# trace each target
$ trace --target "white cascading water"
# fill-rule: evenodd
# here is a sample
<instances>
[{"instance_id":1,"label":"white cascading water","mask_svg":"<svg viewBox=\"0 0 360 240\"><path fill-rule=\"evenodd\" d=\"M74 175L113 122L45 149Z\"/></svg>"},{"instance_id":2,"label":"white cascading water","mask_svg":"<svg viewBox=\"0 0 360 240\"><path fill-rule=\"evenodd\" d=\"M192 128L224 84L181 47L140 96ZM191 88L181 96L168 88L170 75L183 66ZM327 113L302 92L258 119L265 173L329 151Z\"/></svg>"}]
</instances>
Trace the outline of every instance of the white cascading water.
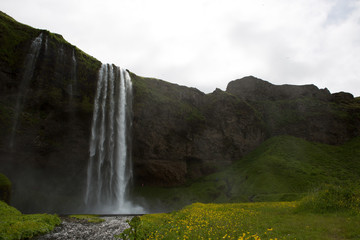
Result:
<instances>
[{"instance_id":1,"label":"white cascading water","mask_svg":"<svg viewBox=\"0 0 360 240\"><path fill-rule=\"evenodd\" d=\"M18 127L19 115L22 111L22 110L27 92L30 82L33 76L36 64L41 49L43 38L42 32L38 37L34 39L30 47L29 53L27 55L25 59L24 68L24 72L20 83L18 96L16 102L13 124L10 140L9 145L12 150L14 146L15 137L16 133Z\"/></svg>"},{"instance_id":2,"label":"white cascading water","mask_svg":"<svg viewBox=\"0 0 360 240\"><path fill-rule=\"evenodd\" d=\"M76 73L77 63L75 55L75 51L73 48L72 55L72 67L71 71L72 87L72 96L75 92L76 95L77 87L77 78Z\"/></svg>"},{"instance_id":3,"label":"white cascading water","mask_svg":"<svg viewBox=\"0 0 360 240\"><path fill-rule=\"evenodd\" d=\"M76 73L77 63L75 55L75 51L73 48L71 60L72 61L70 75L71 81L68 86L68 90L70 98L70 100L71 102L75 93L76 96L77 88L77 80Z\"/></svg>"},{"instance_id":4,"label":"white cascading water","mask_svg":"<svg viewBox=\"0 0 360 240\"><path fill-rule=\"evenodd\" d=\"M96 95L95 94L93 117L91 131L90 148L89 150L90 154L87 172L87 181L85 197L86 210L87 212L103 214L110 213L141 213L143 208L132 205L128 198L128 188L132 178L131 147L132 91L132 85L130 77L127 71L113 65L103 64L99 72Z\"/></svg>"}]
</instances>

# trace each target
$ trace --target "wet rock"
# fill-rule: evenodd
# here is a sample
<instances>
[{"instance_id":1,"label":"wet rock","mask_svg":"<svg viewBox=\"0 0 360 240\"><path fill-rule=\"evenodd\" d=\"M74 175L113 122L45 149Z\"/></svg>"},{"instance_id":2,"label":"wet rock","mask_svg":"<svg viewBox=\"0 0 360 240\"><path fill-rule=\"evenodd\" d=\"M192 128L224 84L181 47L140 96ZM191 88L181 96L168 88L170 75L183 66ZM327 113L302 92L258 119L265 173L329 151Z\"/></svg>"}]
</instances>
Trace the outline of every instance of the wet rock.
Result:
<instances>
[{"instance_id":1,"label":"wet rock","mask_svg":"<svg viewBox=\"0 0 360 240\"><path fill-rule=\"evenodd\" d=\"M62 218L63 222L62 224L54 229L54 231L48 234L34 238L34 239L39 240L67 240L78 239L97 240L120 239L113 236L121 234L126 228L130 227L126 221L128 220L130 221L132 217L124 216L115 216L113 217L102 217L106 221L99 223L90 223L83 220L75 220L71 218Z\"/></svg>"}]
</instances>

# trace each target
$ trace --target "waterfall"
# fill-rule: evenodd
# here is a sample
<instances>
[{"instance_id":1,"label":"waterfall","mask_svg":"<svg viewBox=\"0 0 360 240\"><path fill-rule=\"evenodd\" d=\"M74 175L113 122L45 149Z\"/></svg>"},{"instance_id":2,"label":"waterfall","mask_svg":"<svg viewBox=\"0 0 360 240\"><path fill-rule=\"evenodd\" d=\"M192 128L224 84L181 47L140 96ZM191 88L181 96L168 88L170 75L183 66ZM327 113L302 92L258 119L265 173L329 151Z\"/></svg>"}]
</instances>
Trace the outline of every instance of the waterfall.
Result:
<instances>
[{"instance_id":1,"label":"waterfall","mask_svg":"<svg viewBox=\"0 0 360 240\"><path fill-rule=\"evenodd\" d=\"M70 101L72 101L73 95L76 95L77 93L77 79L76 74L77 62L75 56L75 50L73 49L72 53L71 62L71 66L70 77L71 81L68 86L68 90L70 98Z\"/></svg>"},{"instance_id":2,"label":"waterfall","mask_svg":"<svg viewBox=\"0 0 360 240\"><path fill-rule=\"evenodd\" d=\"M72 94L74 91L76 95L77 87L77 78L76 73L77 63L75 55L75 51L73 48L72 55L72 67L71 72L72 88Z\"/></svg>"},{"instance_id":3,"label":"waterfall","mask_svg":"<svg viewBox=\"0 0 360 240\"><path fill-rule=\"evenodd\" d=\"M45 39L45 54L48 50L48 36L46 36Z\"/></svg>"},{"instance_id":4,"label":"waterfall","mask_svg":"<svg viewBox=\"0 0 360 240\"><path fill-rule=\"evenodd\" d=\"M85 203L87 208L87 212L103 213L134 213L143 210L139 207L133 206L128 198L128 190L132 177L131 154L131 141L132 85L130 77L127 71L116 66L107 64L103 64L99 72L96 94L95 97L90 140L89 159L87 173L87 181L85 197Z\"/></svg>"},{"instance_id":5,"label":"waterfall","mask_svg":"<svg viewBox=\"0 0 360 240\"><path fill-rule=\"evenodd\" d=\"M29 53L27 55L25 59L23 75L20 83L18 96L17 97L15 109L12 129L9 146L12 150L14 146L15 137L18 126L19 116L22 111L23 106L25 101L25 99L30 82L33 77L34 72L36 64L41 48L43 37L41 33L38 37L34 39L30 47Z\"/></svg>"}]
</instances>

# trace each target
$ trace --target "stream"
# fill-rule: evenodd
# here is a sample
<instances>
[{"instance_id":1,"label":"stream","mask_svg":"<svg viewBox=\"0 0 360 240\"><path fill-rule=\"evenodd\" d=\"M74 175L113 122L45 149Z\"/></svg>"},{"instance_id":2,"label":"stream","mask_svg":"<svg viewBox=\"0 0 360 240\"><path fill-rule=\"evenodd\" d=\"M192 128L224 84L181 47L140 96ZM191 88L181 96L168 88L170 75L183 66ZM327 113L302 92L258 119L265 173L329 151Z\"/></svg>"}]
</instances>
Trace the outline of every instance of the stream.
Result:
<instances>
[{"instance_id":1,"label":"stream","mask_svg":"<svg viewBox=\"0 0 360 240\"><path fill-rule=\"evenodd\" d=\"M115 238L114 235L118 235L124 231L129 226L126 220L130 220L133 216L109 216L105 217L100 217L106 221L99 223L90 223L85 220L73 219L75 218L62 217L62 224L58 226L50 233L40 236L33 238L39 240L69 240L76 239L99 240L105 239L103 240L115 239L119 240L121 238Z\"/></svg>"}]
</instances>

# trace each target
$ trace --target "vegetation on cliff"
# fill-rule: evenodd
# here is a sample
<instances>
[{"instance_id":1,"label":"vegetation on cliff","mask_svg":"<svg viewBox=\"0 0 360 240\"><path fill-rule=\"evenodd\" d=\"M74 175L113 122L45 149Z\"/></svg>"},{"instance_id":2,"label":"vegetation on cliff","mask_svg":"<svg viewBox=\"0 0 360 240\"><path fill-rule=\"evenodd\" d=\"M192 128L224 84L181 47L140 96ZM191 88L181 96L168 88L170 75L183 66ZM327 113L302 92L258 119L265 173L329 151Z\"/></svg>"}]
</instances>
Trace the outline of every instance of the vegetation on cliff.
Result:
<instances>
[{"instance_id":1,"label":"vegetation on cliff","mask_svg":"<svg viewBox=\"0 0 360 240\"><path fill-rule=\"evenodd\" d=\"M24 51L19 51L18 47L25 42L36 37L36 36L40 34L40 30L36 30L26 25L20 23L16 21L12 18L4 13L0 11L0 46L1 44L0 53L0 60L7 64L11 69L16 70L20 67L18 64L19 61L24 58Z\"/></svg>"},{"instance_id":2,"label":"vegetation on cliff","mask_svg":"<svg viewBox=\"0 0 360 240\"><path fill-rule=\"evenodd\" d=\"M87 162L89 133L98 74L101 62L90 56L66 41L61 35L38 29L20 23L0 11L0 144L2 164L2 171L14 180L14 193L12 199L13 203L20 209L26 213L29 205L32 213L35 209L43 211L64 206L66 202L72 202L82 193L78 190L79 186L67 183L81 182L84 177L84 166ZM37 37L39 41L38 53L31 64L33 69L25 71L27 61L32 43ZM42 199L42 201L34 201L30 203L23 199ZM60 191L50 191L50 185L55 186ZM28 86L22 87L25 78L28 82ZM26 191L29 187L35 191ZM66 201L69 195L72 200ZM13 144L8 143L13 140Z\"/></svg>"},{"instance_id":3,"label":"vegetation on cliff","mask_svg":"<svg viewBox=\"0 0 360 240\"><path fill-rule=\"evenodd\" d=\"M32 101L35 103L29 104L31 108L41 108L46 111L43 103L52 104L51 107L61 108L68 104L69 94L75 95L76 97L73 103L81 112L85 97L92 103L96 85L97 73L101 65L99 61L85 53L65 40L61 35L44 30L36 29L18 22L4 13L0 12L0 49L0 59L1 75L0 90L3 94L1 102L5 104L10 103L10 106L14 104L12 95L15 88L19 91L19 84L23 74L25 59L33 40L42 33L42 45L34 72L35 72L30 87L33 92L33 96L26 96L28 101ZM73 84L73 89L71 93L67 89L69 84ZM88 107L85 107L84 111L89 112ZM76 61L75 66L70 65L74 61Z\"/></svg>"},{"instance_id":4,"label":"vegetation on cliff","mask_svg":"<svg viewBox=\"0 0 360 240\"><path fill-rule=\"evenodd\" d=\"M165 82L165 81L153 78L144 78L130 72L132 81L134 86L134 93L135 97L134 106L134 111L137 112L142 108L151 107L148 105L154 106L158 109L175 118L179 118L191 125L197 122L204 122L205 118L201 112L197 107L198 104L194 101L191 101L187 95L189 93L202 96L204 94L198 90Z\"/></svg>"},{"instance_id":5,"label":"vegetation on cliff","mask_svg":"<svg viewBox=\"0 0 360 240\"><path fill-rule=\"evenodd\" d=\"M256 101L250 103L261 113L265 128L266 134L270 136L286 134L306 139L310 141L314 141L331 144L340 144L345 142L354 137L358 136L359 132L360 114L360 102L356 99L352 98L346 102L334 98L330 101L311 97L302 97L297 99Z\"/></svg>"},{"instance_id":6,"label":"vegetation on cliff","mask_svg":"<svg viewBox=\"0 0 360 240\"><path fill-rule=\"evenodd\" d=\"M17 239L28 239L40 234L44 234L53 230L55 226L60 224L61 222L60 218L55 215L41 214L36 214L28 215L22 214L16 209L12 207L1 201L0 202L0 239L8 240Z\"/></svg>"}]
</instances>

